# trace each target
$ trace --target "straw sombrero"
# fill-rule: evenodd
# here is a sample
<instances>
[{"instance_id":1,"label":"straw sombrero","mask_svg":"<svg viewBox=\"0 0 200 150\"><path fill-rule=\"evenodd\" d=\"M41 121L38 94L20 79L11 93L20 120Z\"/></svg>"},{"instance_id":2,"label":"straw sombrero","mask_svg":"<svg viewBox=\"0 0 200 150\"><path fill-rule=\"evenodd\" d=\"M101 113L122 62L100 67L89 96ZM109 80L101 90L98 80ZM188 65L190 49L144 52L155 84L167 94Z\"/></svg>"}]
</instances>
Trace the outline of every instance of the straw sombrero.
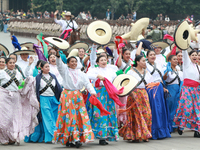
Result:
<instances>
[{"instance_id":1,"label":"straw sombrero","mask_svg":"<svg viewBox=\"0 0 200 150\"><path fill-rule=\"evenodd\" d=\"M21 50L15 51L14 54L18 55L23 54L36 55L35 51L33 50L28 50L26 47L22 47Z\"/></svg>"},{"instance_id":2,"label":"straw sombrero","mask_svg":"<svg viewBox=\"0 0 200 150\"><path fill-rule=\"evenodd\" d=\"M64 16L70 16L72 18L75 16L73 15L72 15L70 11L68 11L64 13Z\"/></svg>"},{"instance_id":3,"label":"straw sombrero","mask_svg":"<svg viewBox=\"0 0 200 150\"><path fill-rule=\"evenodd\" d=\"M174 41L170 46L170 50L172 51L175 45ZM189 52L193 50L193 49L190 45L189 48L186 50ZM177 46L176 51L178 51L178 47Z\"/></svg>"},{"instance_id":4,"label":"straw sombrero","mask_svg":"<svg viewBox=\"0 0 200 150\"><path fill-rule=\"evenodd\" d=\"M103 21L98 20L100 21L95 21L89 24L86 31L86 35L87 35L89 39L95 43L102 45L105 45L109 43L112 37L112 30L110 26L107 22Z\"/></svg>"},{"instance_id":5,"label":"straw sombrero","mask_svg":"<svg viewBox=\"0 0 200 150\"><path fill-rule=\"evenodd\" d=\"M0 43L0 51L3 51L6 56L10 55L9 54L9 51L4 45Z\"/></svg>"},{"instance_id":6,"label":"straw sombrero","mask_svg":"<svg viewBox=\"0 0 200 150\"><path fill-rule=\"evenodd\" d=\"M190 29L189 25L187 21L182 21L177 27L174 34L174 40L177 47L182 50L187 50L189 48L191 40L191 36Z\"/></svg>"},{"instance_id":7,"label":"straw sombrero","mask_svg":"<svg viewBox=\"0 0 200 150\"><path fill-rule=\"evenodd\" d=\"M64 50L68 49L70 45L69 44L68 42L60 38L56 37L48 37L43 40L51 44L58 49L63 50Z\"/></svg>"},{"instance_id":8,"label":"straw sombrero","mask_svg":"<svg viewBox=\"0 0 200 150\"><path fill-rule=\"evenodd\" d=\"M78 56L78 49L75 49L71 50L71 51L68 56L68 58L72 56Z\"/></svg>"},{"instance_id":9,"label":"straw sombrero","mask_svg":"<svg viewBox=\"0 0 200 150\"><path fill-rule=\"evenodd\" d=\"M142 18L138 20L134 25L133 27L132 25L130 39L133 40L137 40L139 35L142 34L142 30L146 30L149 24L149 18Z\"/></svg>"},{"instance_id":10,"label":"straw sombrero","mask_svg":"<svg viewBox=\"0 0 200 150\"><path fill-rule=\"evenodd\" d=\"M69 54L73 49L75 49L84 48L86 52L88 50L89 46L87 43L83 42L77 42L74 44L66 50Z\"/></svg>"},{"instance_id":11,"label":"straw sombrero","mask_svg":"<svg viewBox=\"0 0 200 150\"><path fill-rule=\"evenodd\" d=\"M153 42L151 45L151 47L155 48L156 47L162 47L160 48L164 49L169 46L170 46L167 42L161 41L159 42Z\"/></svg>"},{"instance_id":12,"label":"straw sombrero","mask_svg":"<svg viewBox=\"0 0 200 150\"><path fill-rule=\"evenodd\" d=\"M107 53L102 49L98 49L97 51L97 55L100 55L102 53Z\"/></svg>"},{"instance_id":13,"label":"straw sombrero","mask_svg":"<svg viewBox=\"0 0 200 150\"><path fill-rule=\"evenodd\" d=\"M107 44L105 45L108 46L112 51L116 45L114 42L110 42ZM102 46L104 45L101 45L97 47L97 50L102 49Z\"/></svg>"},{"instance_id":14,"label":"straw sombrero","mask_svg":"<svg viewBox=\"0 0 200 150\"><path fill-rule=\"evenodd\" d=\"M114 79L113 84L118 90L122 88L123 86L124 88L124 90L122 94L118 95L119 96L121 97L129 95L136 87L137 86L139 82L136 78L131 75L126 74L123 74L119 75Z\"/></svg>"},{"instance_id":15,"label":"straw sombrero","mask_svg":"<svg viewBox=\"0 0 200 150\"><path fill-rule=\"evenodd\" d=\"M20 44L21 47L25 47L29 50L33 50L33 45L35 44L31 42L28 42Z\"/></svg>"},{"instance_id":16,"label":"straw sombrero","mask_svg":"<svg viewBox=\"0 0 200 150\"><path fill-rule=\"evenodd\" d=\"M198 39L196 35L199 31L200 30L196 30L194 29L192 24L188 26L190 26L190 32L191 40L194 41L198 41Z\"/></svg>"}]
</instances>

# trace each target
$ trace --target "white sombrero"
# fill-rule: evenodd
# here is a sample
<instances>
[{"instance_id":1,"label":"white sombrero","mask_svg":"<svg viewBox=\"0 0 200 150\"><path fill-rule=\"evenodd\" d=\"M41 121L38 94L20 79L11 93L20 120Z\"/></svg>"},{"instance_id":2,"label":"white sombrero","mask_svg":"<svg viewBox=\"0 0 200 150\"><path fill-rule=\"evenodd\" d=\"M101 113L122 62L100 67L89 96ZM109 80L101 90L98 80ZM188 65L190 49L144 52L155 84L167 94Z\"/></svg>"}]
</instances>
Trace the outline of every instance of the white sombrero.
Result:
<instances>
[{"instance_id":1,"label":"white sombrero","mask_svg":"<svg viewBox=\"0 0 200 150\"><path fill-rule=\"evenodd\" d=\"M130 39L133 40L137 40L139 35L142 34L142 31L147 29L147 28L149 24L149 18L142 18L140 19L132 26L131 31Z\"/></svg>"},{"instance_id":2,"label":"white sombrero","mask_svg":"<svg viewBox=\"0 0 200 150\"><path fill-rule=\"evenodd\" d=\"M3 51L6 56L10 55L9 54L9 51L4 45L0 43L0 51Z\"/></svg>"},{"instance_id":3,"label":"white sombrero","mask_svg":"<svg viewBox=\"0 0 200 150\"><path fill-rule=\"evenodd\" d=\"M33 45L35 44L31 42L28 42L20 44L21 47L25 47L29 50L33 50Z\"/></svg>"},{"instance_id":4,"label":"white sombrero","mask_svg":"<svg viewBox=\"0 0 200 150\"><path fill-rule=\"evenodd\" d=\"M110 26L107 22L103 21L95 21L91 23L90 23L87 28L86 33L86 34L90 40L94 42L95 43L102 45L105 45L109 43L112 37L112 30Z\"/></svg>"},{"instance_id":5,"label":"white sombrero","mask_svg":"<svg viewBox=\"0 0 200 150\"><path fill-rule=\"evenodd\" d=\"M36 55L35 51L33 50L28 50L26 47L22 47L21 50L15 51L14 54L18 55L23 54Z\"/></svg>"},{"instance_id":6,"label":"white sombrero","mask_svg":"<svg viewBox=\"0 0 200 150\"><path fill-rule=\"evenodd\" d=\"M177 47L182 50L187 50L189 48L191 40L190 28L188 22L186 21L184 21L180 23L177 27L174 34L174 40Z\"/></svg>"},{"instance_id":7,"label":"white sombrero","mask_svg":"<svg viewBox=\"0 0 200 150\"><path fill-rule=\"evenodd\" d=\"M107 53L102 49L98 49L97 51L97 55L100 55L102 53Z\"/></svg>"},{"instance_id":8,"label":"white sombrero","mask_svg":"<svg viewBox=\"0 0 200 150\"><path fill-rule=\"evenodd\" d=\"M131 75L126 74L122 74L120 75L119 75L114 79L113 84L118 90L122 88L123 86L124 88L124 90L122 94L119 95L117 95L121 97L129 95L137 86L139 82L136 78Z\"/></svg>"},{"instance_id":9,"label":"white sombrero","mask_svg":"<svg viewBox=\"0 0 200 150\"><path fill-rule=\"evenodd\" d=\"M73 49L75 49L84 48L86 52L88 50L89 46L87 43L83 42L77 42L74 44L66 50L69 54Z\"/></svg>"},{"instance_id":10,"label":"white sombrero","mask_svg":"<svg viewBox=\"0 0 200 150\"><path fill-rule=\"evenodd\" d=\"M174 41L170 46L170 50L172 51L175 45ZM189 52L193 50L192 46L188 46L190 47L186 50ZM176 51L179 51L178 48L179 47L176 47Z\"/></svg>"},{"instance_id":11,"label":"white sombrero","mask_svg":"<svg viewBox=\"0 0 200 150\"><path fill-rule=\"evenodd\" d=\"M60 38L56 37L48 37L43 40L51 44L58 49L63 50L64 50L68 49L70 45L69 44L68 42Z\"/></svg>"},{"instance_id":12,"label":"white sombrero","mask_svg":"<svg viewBox=\"0 0 200 150\"><path fill-rule=\"evenodd\" d=\"M197 34L199 31L200 30L196 30L194 29L192 24L188 26L190 26L190 33L191 39L192 41L196 41L197 42L198 41Z\"/></svg>"},{"instance_id":13,"label":"white sombrero","mask_svg":"<svg viewBox=\"0 0 200 150\"><path fill-rule=\"evenodd\" d=\"M72 18L75 16L73 15L72 15L70 11L66 11L68 12L65 12L64 16L70 16Z\"/></svg>"},{"instance_id":14,"label":"white sombrero","mask_svg":"<svg viewBox=\"0 0 200 150\"><path fill-rule=\"evenodd\" d=\"M72 56L78 56L78 49L75 49L71 50L71 51L68 56L68 58Z\"/></svg>"},{"instance_id":15,"label":"white sombrero","mask_svg":"<svg viewBox=\"0 0 200 150\"><path fill-rule=\"evenodd\" d=\"M108 46L111 50L115 50L114 49L116 45L114 42L110 42L107 44L105 45ZM99 45L101 46L98 46L97 50L102 49L102 46L104 45Z\"/></svg>"},{"instance_id":16,"label":"white sombrero","mask_svg":"<svg viewBox=\"0 0 200 150\"><path fill-rule=\"evenodd\" d=\"M156 47L162 47L160 48L164 49L169 46L169 44L163 41L159 41L161 42L153 42L151 45L151 47L155 48Z\"/></svg>"}]
</instances>

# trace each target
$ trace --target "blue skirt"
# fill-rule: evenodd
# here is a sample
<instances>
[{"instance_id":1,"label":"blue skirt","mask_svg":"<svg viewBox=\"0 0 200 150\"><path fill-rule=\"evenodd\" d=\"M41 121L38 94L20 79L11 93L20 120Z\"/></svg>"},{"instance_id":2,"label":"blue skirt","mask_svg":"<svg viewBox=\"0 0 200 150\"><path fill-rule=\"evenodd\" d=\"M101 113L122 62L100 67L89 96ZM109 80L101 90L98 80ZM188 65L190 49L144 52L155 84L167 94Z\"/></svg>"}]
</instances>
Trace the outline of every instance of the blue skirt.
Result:
<instances>
[{"instance_id":1,"label":"blue skirt","mask_svg":"<svg viewBox=\"0 0 200 150\"><path fill-rule=\"evenodd\" d=\"M104 116L100 116L100 111L97 107L92 105L88 100L90 96L88 94L88 98L86 104L86 108L88 112L88 115L90 119L92 128L95 136L98 139L102 139L110 141L115 141L119 140L118 127L117 120L117 116L116 112L115 105L114 101L109 97L108 92L107 92L105 87L104 86L102 87L95 88L95 90L97 94L97 98L102 104L105 109L111 113L111 115Z\"/></svg>"},{"instance_id":2,"label":"blue skirt","mask_svg":"<svg viewBox=\"0 0 200 150\"><path fill-rule=\"evenodd\" d=\"M35 132L28 137L25 137L25 142L43 142L43 141L47 142L51 142L53 138L54 132L56 129L56 124L58 113L58 105L60 104L55 97L56 96L40 96L40 106L42 117L42 122L35 128Z\"/></svg>"},{"instance_id":3,"label":"blue skirt","mask_svg":"<svg viewBox=\"0 0 200 150\"><path fill-rule=\"evenodd\" d=\"M147 89L147 94L148 92L149 99L152 115L152 139L156 139L169 138L171 137L170 132L171 134L172 130L171 126L169 110L165 99L164 98L164 92L162 84L158 84L160 85L152 88L154 89Z\"/></svg>"},{"instance_id":4,"label":"blue skirt","mask_svg":"<svg viewBox=\"0 0 200 150\"><path fill-rule=\"evenodd\" d=\"M167 88L171 96L172 97L168 97L167 99L167 103L169 108L170 116L170 120L172 124L174 124L173 122L174 116L176 113L176 109L177 109L180 96L180 88L178 84L173 84L171 85L167 85Z\"/></svg>"}]
</instances>

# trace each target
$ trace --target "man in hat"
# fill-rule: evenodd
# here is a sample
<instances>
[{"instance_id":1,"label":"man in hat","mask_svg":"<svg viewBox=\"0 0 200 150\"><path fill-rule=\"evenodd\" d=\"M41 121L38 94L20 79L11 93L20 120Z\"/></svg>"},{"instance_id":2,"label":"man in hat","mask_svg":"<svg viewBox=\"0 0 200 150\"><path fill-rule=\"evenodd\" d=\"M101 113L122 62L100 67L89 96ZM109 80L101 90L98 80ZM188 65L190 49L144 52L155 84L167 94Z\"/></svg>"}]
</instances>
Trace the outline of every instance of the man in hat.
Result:
<instances>
[{"instance_id":1,"label":"man in hat","mask_svg":"<svg viewBox=\"0 0 200 150\"><path fill-rule=\"evenodd\" d=\"M158 41L162 39L162 32L157 28L157 24L154 24L153 26L153 30L148 33L148 36L151 36L153 41Z\"/></svg>"},{"instance_id":2,"label":"man in hat","mask_svg":"<svg viewBox=\"0 0 200 150\"><path fill-rule=\"evenodd\" d=\"M71 15L71 12L67 11L64 15L66 20L57 20L58 9L54 14L54 21L58 24L62 26L62 31L63 31L60 37L61 38L65 40L67 40L70 35L70 33L72 33L74 29L77 29L78 27L77 23L73 20L72 21L73 15Z\"/></svg>"}]
</instances>

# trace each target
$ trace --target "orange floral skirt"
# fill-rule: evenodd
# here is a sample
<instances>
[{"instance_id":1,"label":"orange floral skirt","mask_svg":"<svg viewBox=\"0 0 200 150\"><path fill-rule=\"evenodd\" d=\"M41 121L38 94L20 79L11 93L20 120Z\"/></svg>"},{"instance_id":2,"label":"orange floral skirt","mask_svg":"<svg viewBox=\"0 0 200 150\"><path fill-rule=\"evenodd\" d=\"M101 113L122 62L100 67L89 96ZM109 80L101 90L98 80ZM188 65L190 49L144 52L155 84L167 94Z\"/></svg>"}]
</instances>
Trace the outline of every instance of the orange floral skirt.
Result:
<instances>
[{"instance_id":1,"label":"orange floral skirt","mask_svg":"<svg viewBox=\"0 0 200 150\"><path fill-rule=\"evenodd\" d=\"M83 98L82 93L77 90L73 91L67 90L66 89L62 92L61 97L61 103L59 106L58 114L58 118L56 124L57 129L54 133L53 143L54 141L54 143L59 142L60 142L64 145L68 142L74 142L79 141L85 143L92 141L94 141L94 134L93 134L89 118L87 112L84 102Z\"/></svg>"},{"instance_id":2,"label":"orange floral skirt","mask_svg":"<svg viewBox=\"0 0 200 150\"><path fill-rule=\"evenodd\" d=\"M119 131L119 135L125 140L146 140L152 137L151 133L152 117L151 112L148 95L145 89L135 89L132 93L134 94L135 98L135 99L129 96L127 100L127 106L126 108L132 107L127 113L127 119L126 123Z\"/></svg>"}]
</instances>

